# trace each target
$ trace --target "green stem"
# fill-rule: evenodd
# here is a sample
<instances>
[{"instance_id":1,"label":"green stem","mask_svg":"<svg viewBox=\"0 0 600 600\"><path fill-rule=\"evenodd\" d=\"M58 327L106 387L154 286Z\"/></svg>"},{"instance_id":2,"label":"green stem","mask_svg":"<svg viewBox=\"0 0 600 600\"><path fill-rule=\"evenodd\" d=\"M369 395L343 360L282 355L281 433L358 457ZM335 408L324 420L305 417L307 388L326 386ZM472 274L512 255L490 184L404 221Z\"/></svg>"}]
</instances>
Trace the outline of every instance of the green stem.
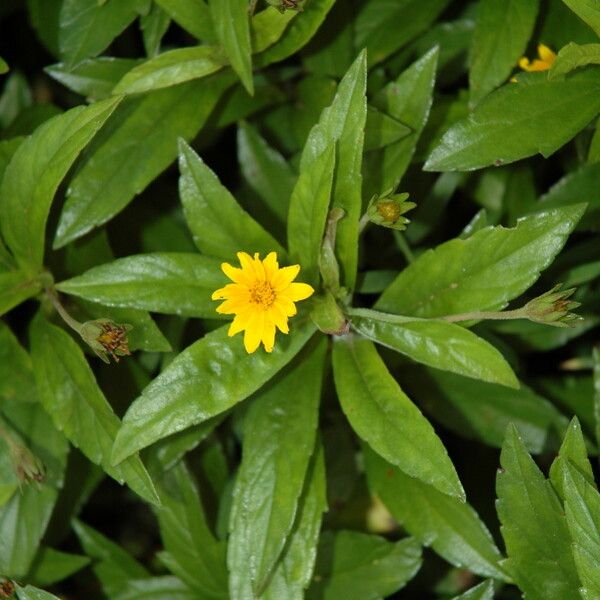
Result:
<instances>
[{"instance_id":1,"label":"green stem","mask_svg":"<svg viewBox=\"0 0 600 600\"><path fill-rule=\"evenodd\" d=\"M409 264L413 263L415 258L413 253L405 238L400 231L394 231L394 236L400 250Z\"/></svg>"},{"instance_id":2,"label":"green stem","mask_svg":"<svg viewBox=\"0 0 600 600\"><path fill-rule=\"evenodd\" d=\"M370 221L369 217L367 213L365 213L361 218L359 222L359 236L363 231L366 227Z\"/></svg>"},{"instance_id":3,"label":"green stem","mask_svg":"<svg viewBox=\"0 0 600 600\"><path fill-rule=\"evenodd\" d=\"M527 315L523 313L522 309L517 309L513 310L494 312L477 311L440 317L440 319L450 322L457 322L475 320L510 320L523 318L528 319Z\"/></svg>"},{"instance_id":4,"label":"green stem","mask_svg":"<svg viewBox=\"0 0 600 600\"><path fill-rule=\"evenodd\" d=\"M57 293L52 286L48 286L45 290L47 296L55 309L67 325L79 334L81 335L82 324L73 318L69 314L61 303Z\"/></svg>"}]
</instances>

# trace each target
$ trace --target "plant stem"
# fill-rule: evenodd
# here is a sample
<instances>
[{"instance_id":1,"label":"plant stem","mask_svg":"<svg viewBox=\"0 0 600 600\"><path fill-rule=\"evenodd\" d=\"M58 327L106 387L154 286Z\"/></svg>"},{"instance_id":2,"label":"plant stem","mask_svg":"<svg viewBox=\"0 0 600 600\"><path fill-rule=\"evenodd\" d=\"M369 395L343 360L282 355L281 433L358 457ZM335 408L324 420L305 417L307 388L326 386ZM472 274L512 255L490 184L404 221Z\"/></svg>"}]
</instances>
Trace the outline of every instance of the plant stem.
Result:
<instances>
[{"instance_id":1,"label":"plant stem","mask_svg":"<svg viewBox=\"0 0 600 600\"><path fill-rule=\"evenodd\" d=\"M414 261L414 255L407 242L405 238L400 231L394 231L394 236L396 240L398 246L403 255L410 265Z\"/></svg>"},{"instance_id":2,"label":"plant stem","mask_svg":"<svg viewBox=\"0 0 600 600\"><path fill-rule=\"evenodd\" d=\"M515 319L528 318L523 312L522 309L516 309L514 310L493 312L477 311L440 317L443 320L450 322L457 322L475 320L511 320Z\"/></svg>"},{"instance_id":3,"label":"plant stem","mask_svg":"<svg viewBox=\"0 0 600 600\"><path fill-rule=\"evenodd\" d=\"M365 213L361 218L359 222L359 235L361 234L368 224L370 220L369 217L367 213Z\"/></svg>"},{"instance_id":4,"label":"plant stem","mask_svg":"<svg viewBox=\"0 0 600 600\"><path fill-rule=\"evenodd\" d=\"M69 314L61 303L58 295L55 290L51 285L45 288L46 294L53 306L66 324L79 334L81 334L82 324L73 318Z\"/></svg>"}]
</instances>

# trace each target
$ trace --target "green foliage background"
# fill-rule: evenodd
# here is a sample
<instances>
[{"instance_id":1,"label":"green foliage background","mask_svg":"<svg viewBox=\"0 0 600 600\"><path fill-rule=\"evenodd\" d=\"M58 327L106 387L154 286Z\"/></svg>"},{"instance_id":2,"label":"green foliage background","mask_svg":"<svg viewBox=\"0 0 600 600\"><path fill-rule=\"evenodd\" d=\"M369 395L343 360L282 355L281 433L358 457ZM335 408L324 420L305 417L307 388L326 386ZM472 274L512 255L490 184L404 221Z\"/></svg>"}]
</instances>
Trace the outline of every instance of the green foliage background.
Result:
<instances>
[{"instance_id":1,"label":"green foliage background","mask_svg":"<svg viewBox=\"0 0 600 600\"><path fill-rule=\"evenodd\" d=\"M54 598L294 600L409 598L584 600L600 599L600 496L594 480L600 437L600 357L597 352L600 257L600 0L306 0L295 2L232 0L4 0L0 6L0 594L15 593L21 600ZM210 295L225 283L221 261L233 262L237 251L277 253L281 264L301 264L301 279L317 289L269 353L246 354L240 336L230 338ZM105 319L130 324L130 358L104 365L69 326L65 311L79 321ZM559 283L573 289L581 318L562 328L541 322L538 297ZM559 54L549 70L523 73L516 66L522 55L533 57L540 42ZM404 202L407 193L416 206L391 228L377 216L379 202Z\"/></svg>"}]
</instances>

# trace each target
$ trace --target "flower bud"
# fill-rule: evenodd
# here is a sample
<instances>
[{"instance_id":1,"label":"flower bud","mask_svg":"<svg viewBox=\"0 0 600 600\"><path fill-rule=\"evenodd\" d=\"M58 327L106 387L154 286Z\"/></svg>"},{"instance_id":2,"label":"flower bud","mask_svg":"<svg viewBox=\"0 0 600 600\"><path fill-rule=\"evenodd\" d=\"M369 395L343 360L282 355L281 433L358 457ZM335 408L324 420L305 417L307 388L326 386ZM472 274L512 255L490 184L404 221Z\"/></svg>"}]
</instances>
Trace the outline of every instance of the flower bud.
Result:
<instances>
[{"instance_id":1,"label":"flower bud","mask_svg":"<svg viewBox=\"0 0 600 600\"><path fill-rule=\"evenodd\" d=\"M532 321L559 327L570 327L574 326L575 322L583 318L569 311L581 306L579 302L569 300L576 288L560 291L562 284L559 284L552 289L527 303L523 308L526 317Z\"/></svg>"},{"instance_id":2,"label":"flower bud","mask_svg":"<svg viewBox=\"0 0 600 600\"><path fill-rule=\"evenodd\" d=\"M380 195L373 196L367 208L367 215L370 221L376 224L401 231L406 229L406 225L411 221L403 216L401 216L416 206L414 202L405 202L409 196L409 193L391 194L391 190Z\"/></svg>"},{"instance_id":3,"label":"flower bud","mask_svg":"<svg viewBox=\"0 0 600 600\"><path fill-rule=\"evenodd\" d=\"M119 357L123 356L127 356L131 354L128 344L127 334L133 327L127 324L117 324L109 319L103 318L85 322L81 327L80 334L82 338L104 362L109 363L109 356L113 358L115 362L119 362Z\"/></svg>"},{"instance_id":4,"label":"flower bud","mask_svg":"<svg viewBox=\"0 0 600 600\"><path fill-rule=\"evenodd\" d=\"M349 323L331 292L326 292L323 296L315 298L313 302L313 307L310 316L313 321L320 331L326 334L335 335L343 335L349 332Z\"/></svg>"}]
</instances>

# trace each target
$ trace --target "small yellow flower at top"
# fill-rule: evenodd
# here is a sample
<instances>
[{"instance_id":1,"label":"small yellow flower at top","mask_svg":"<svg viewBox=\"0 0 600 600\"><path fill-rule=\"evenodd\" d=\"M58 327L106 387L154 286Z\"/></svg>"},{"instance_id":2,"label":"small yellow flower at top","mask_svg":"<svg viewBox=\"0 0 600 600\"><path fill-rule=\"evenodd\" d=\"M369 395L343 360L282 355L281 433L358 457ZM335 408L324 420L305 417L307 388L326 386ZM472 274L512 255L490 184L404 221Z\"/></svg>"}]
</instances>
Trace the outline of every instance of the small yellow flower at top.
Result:
<instances>
[{"instance_id":1,"label":"small yellow flower at top","mask_svg":"<svg viewBox=\"0 0 600 600\"><path fill-rule=\"evenodd\" d=\"M289 331L288 318L296 314L295 302L306 299L315 292L309 284L293 282L300 270L299 264L280 268L277 259L276 251L269 253L264 260L260 260L259 253L255 253L253 257L244 252L237 252L241 268L234 267L226 262L221 265L222 270L233 282L215 291L212 295L212 300L226 300L215 310L221 314L235 314L228 331L230 337L244 330L244 345L247 352L254 353L262 342L267 353L273 350L276 328L286 335Z\"/></svg>"},{"instance_id":2,"label":"small yellow flower at top","mask_svg":"<svg viewBox=\"0 0 600 600\"><path fill-rule=\"evenodd\" d=\"M530 72L536 72L548 70L551 68L556 58L556 54L547 46L543 44L539 44L537 48L539 58L537 58L531 61L526 57L522 57L519 61L519 67L525 71Z\"/></svg>"}]
</instances>

